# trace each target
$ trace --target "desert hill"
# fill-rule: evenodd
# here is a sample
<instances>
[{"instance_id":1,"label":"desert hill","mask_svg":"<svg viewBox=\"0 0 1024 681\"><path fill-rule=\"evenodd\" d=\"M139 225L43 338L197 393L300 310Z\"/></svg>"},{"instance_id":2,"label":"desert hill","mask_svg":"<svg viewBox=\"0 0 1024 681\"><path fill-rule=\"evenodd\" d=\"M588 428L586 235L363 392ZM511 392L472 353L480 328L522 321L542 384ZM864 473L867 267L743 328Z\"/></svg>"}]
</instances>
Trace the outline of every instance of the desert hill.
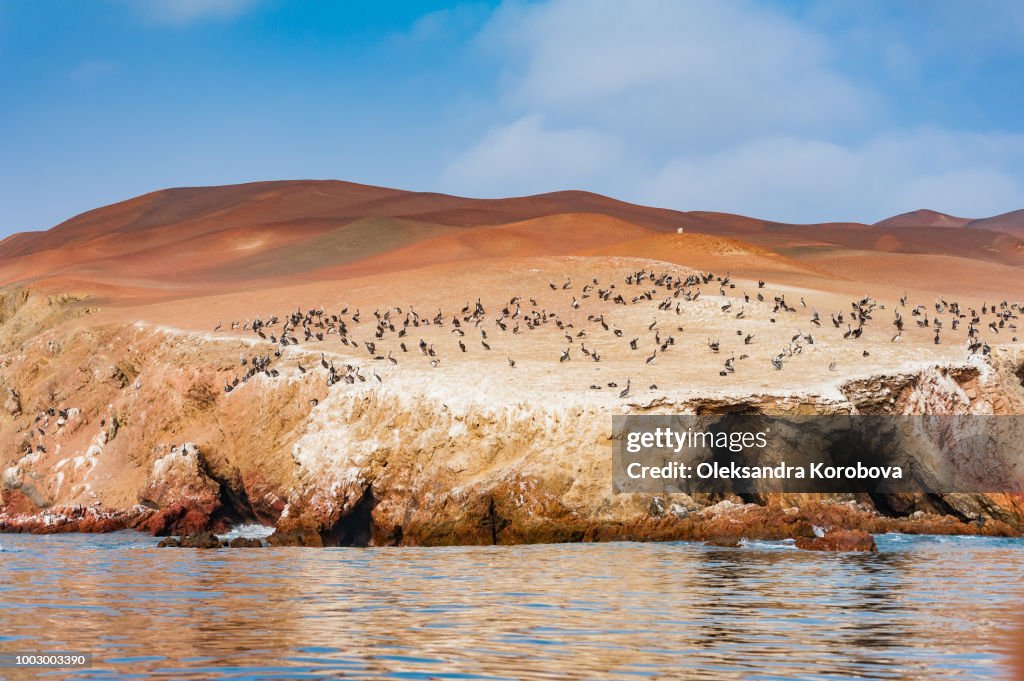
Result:
<instances>
[{"instance_id":1,"label":"desert hill","mask_svg":"<svg viewBox=\"0 0 1024 681\"><path fill-rule=\"evenodd\" d=\"M988 229L998 231L1003 231L1024 238L1024 208L989 218L974 220L968 223L967 227L979 229Z\"/></svg>"},{"instance_id":2,"label":"desert hill","mask_svg":"<svg viewBox=\"0 0 1024 681\"><path fill-rule=\"evenodd\" d=\"M27 283L43 288L103 296L107 302L166 299L278 286L491 258L613 254L617 244L631 244L619 252L701 267L732 266L753 276L760 265L790 273L846 280L877 269L873 261L882 253L889 268L892 254L908 256L899 266L909 286L915 285L916 267L934 268L935 258L958 258L958 276L969 282L1006 276L996 265L1012 267L1007 284L1018 282L1016 269L1024 265L1024 211L974 221L923 210L896 216L870 226L857 223L788 224L723 213L673 210L632 204L588 192L570 191L501 199L474 199L434 193L414 192L335 181L282 181L162 190L82 213L44 232L16 234L0 242L0 285ZM735 247L720 253L669 246L661 258L657 239L641 248L636 240L679 231L739 240L752 257L738 260ZM934 288L935 276L924 277Z\"/></svg>"},{"instance_id":3,"label":"desert hill","mask_svg":"<svg viewBox=\"0 0 1024 681\"><path fill-rule=\"evenodd\" d=\"M971 222L970 218L958 217L926 209L919 209L887 218L875 223L874 227L962 227Z\"/></svg>"},{"instance_id":4,"label":"desert hill","mask_svg":"<svg viewBox=\"0 0 1024 681\"><path fill-rule=\"evenodd\" d=\"M1014 211L986 218L974 219L954 216L926 209L921 209L890 217L874 224L875 228L926 227L938 227L980 229L991 231L1009 233L1019 237L1024 237L1024 209Z\"/></svg>"}]
</instances>

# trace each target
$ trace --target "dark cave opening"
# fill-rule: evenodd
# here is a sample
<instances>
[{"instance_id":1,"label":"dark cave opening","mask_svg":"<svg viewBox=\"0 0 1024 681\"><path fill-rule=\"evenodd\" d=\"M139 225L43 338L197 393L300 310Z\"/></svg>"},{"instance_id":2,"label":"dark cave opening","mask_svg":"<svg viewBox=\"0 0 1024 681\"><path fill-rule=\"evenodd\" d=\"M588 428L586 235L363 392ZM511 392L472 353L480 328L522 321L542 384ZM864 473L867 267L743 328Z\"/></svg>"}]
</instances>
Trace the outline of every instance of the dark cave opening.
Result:
<instances>
[{"instance_id":1,"label":"dark cave opening","mask_svg":"<svg viewBox=\"0 0 1024 681\"><path fill-rule=\"evenodd\" d=\"M373 491L372 486L368 486L360 499L354 506L349 513L339 519L337 523L328 530L321 532L321 538L324 546L365 547L370 544L373 534L373 523L372 512L376 502Z\"/></svg>"}]
</instances>

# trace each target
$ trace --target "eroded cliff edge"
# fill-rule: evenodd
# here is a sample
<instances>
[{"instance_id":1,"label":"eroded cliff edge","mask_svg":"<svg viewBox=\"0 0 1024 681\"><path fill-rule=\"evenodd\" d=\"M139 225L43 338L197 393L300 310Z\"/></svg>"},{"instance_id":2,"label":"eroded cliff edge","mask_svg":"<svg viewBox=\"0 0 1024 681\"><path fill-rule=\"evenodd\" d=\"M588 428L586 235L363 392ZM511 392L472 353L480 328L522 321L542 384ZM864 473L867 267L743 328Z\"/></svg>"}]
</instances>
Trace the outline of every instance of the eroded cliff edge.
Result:
<instances>
[{"instance_id":1,"label":"eroded cliff edge","mask_svg":"<svg viewBox=\"0 0 1024 681\"><path fill-rule=\"evenodd\" d=\"M5 298L0 362L2 499L0 529L7 531L106 531L129 528L165 535L224 529L238 522L259 522L277 527L271 543L314 545L445 545L567 541L771 538L812 536L814 526L865 530L1016 535L1024 529L1024 498L1007 494L887 497L769 495L762 498L612 495L610 456L611 416L615 413L711 413L742 410L773 414L880 413L1024 414L1024 352L1005 347L958 364L926 364L893 373L848 378L833 385L738 396L658 392L620 400L609 390L600 394L567 391L551 395L489 391L472 375L459 382L431 380L429 374L381 383L373 379L372 362L339 357L338 361L363 363L368 380L331 388L294 370L271 378L256 374L241 390L225 393L222 378L254 344L246 338L193 333L138 324L53 324L90 313L88 301L36 297L16 291ZM316 364L322 349L289 348L295 361Z\"/></svg>"}]
</instances>

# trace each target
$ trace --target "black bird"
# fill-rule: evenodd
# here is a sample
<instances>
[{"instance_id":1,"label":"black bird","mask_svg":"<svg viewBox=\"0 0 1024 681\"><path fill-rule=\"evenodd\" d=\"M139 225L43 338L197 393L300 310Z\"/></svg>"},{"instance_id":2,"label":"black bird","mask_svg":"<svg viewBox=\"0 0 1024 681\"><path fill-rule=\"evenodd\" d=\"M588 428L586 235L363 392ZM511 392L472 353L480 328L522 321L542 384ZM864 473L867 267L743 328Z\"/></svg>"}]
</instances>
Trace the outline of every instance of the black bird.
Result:
<instances>
[{"instance_id":1,"label":"black bird","mask_svg":"<svg viewBox=\"0 0 1024 681\"><path fill-rule=\"evenodd\" d=\"M570 359L569 349L568 348L561 354L560 361L561 362L569 361Z\"/></svg>"},{"instance_id":2,"label":"black bird","mask_svg":"<svg viewBox=\"0 0 1024 681\"><path fill-rule=\"evenodd\" d=\"M516 364L514 360L510 357L507 358L510 367L515 368Z\"/></svg>"}]
</instances>

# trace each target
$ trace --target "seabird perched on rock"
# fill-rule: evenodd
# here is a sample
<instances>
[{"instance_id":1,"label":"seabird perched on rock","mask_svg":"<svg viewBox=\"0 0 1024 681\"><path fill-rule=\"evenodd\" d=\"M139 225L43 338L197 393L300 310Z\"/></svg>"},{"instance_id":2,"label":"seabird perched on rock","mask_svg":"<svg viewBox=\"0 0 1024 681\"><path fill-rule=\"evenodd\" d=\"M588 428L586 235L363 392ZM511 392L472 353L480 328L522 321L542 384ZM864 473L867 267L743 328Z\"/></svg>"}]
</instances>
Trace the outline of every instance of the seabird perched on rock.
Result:
<instances>
[{"instance_id":1,"label":"seabird perched on rock","mask_svg":"<svg viewBox=\"0 0 1024 681\"><path fill-rule=\"evenodd\" d=\"M630 391L631 382L631 378L627 378L627 385L619 394L619 398L625 398L629 395Z\"/></svg>"}]
</instances>

